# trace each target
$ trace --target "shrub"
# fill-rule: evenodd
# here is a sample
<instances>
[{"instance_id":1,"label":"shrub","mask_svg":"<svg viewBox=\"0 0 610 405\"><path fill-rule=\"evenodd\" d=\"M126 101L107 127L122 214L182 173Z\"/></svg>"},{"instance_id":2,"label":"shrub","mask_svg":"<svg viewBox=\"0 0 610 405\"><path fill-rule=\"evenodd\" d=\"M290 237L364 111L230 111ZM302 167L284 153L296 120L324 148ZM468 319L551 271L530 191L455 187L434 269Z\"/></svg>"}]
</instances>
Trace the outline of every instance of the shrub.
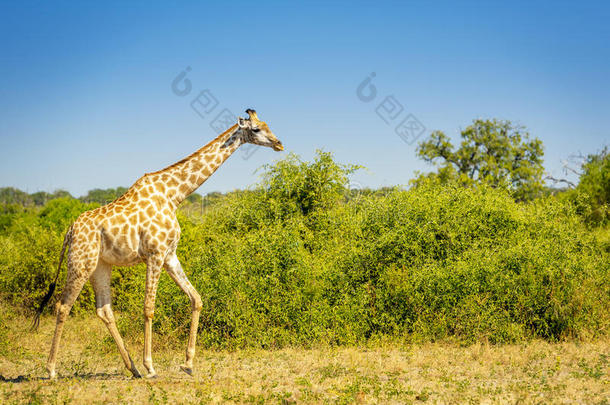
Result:
<instances>
[{"instance_id":1,"label":"shrub","mask_svg":"<svg viewBox=\"0 0 610 405\"><path fill-rule=\"evenodd\" d=\"M579 213L584 219L587 224L592 227L599 226L607 226L610 222L610 149L604 146L604 149L596 154L589 154L585 159L580 169L581 173L578 184L575 189L568 190L562 197L574 203Z\"/></svg>"},{"instance_id":2,"label":"shrub","mask_svg":"<svg viewBox=\"0 0 610 405\"><path fill-rule=\"evenodd\" d=\"M183 235L177 253L189 278L200 293L204 304L200 325L200 342L207 347L279 347L287 345L353 344L379 338L419 341L453 339L466 343L481 339L496 343L517 341L535 337L551 340L596 336L608 329L610 296L609 250L583 226L571 205L548 196L529 203L516 203L508 192L486 186L468 187L424 181L410 190L396 189L365 193L355 198L346 194L347 178L358 167L337 165L329 154L319 153L314 162L303 162L295 155L266 168L261 185L251 191L230 193L209 206L202 215L178 213ZM17 304L30 308L45 291L62 243L64 221L87 207L56 199L39 211L27 211L0 235L0 291ZM143 265L115 269L112 281L115 308L123 312L122 332L141 331L145 273ZM191 312L186 295L165 274L160 281L154 325L156 332L170 337L186 335ZM92 297L89 289L77 303L82 308L91 308Z\"/></svg>"}]
</instances>

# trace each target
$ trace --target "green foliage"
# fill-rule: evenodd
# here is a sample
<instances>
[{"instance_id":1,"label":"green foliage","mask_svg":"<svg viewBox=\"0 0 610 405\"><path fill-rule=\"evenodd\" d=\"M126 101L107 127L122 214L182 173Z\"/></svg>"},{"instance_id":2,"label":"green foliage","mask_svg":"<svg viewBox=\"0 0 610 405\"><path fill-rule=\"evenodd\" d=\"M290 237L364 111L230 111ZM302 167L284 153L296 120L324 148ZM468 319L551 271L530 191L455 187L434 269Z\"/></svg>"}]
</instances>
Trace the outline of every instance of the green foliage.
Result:
<instances>
[{"instance_id":1,"label":"green foliage","mask_svg":"<svg viewBox=\"0 0 610 405\"><path fill-rule=\"evenodd\" d=\"M19 218L25 215L26 210L21 204L0 204L0 232L4 231L8 228Z\"/></svg>"},{"instance_id":2,"label":"green foliage","mask_svg":"<svg viewBox=\"0 0 610 405\"><path fill-rule=\"evenodd\" d=\"M5 204L17 204L26 205L30 202L29 197L27 193L12 187L5 187L0 189L0 203Z\"/></svg>"},{"instance_id":3,"label":"green foliage","mask_svg":"<svg viewBox=\"0 0 610 405\"><path fill-rule=\"evenodd\" d=\"M537 337L554 340L570 337L588 337L606 332L610 323L610 251L582 223L572 206L551 196L520 204L504 189L483 184L475 188L424 180L410 190L388 189L377 192L367 191L355 198L346 191L348 176L358 167L335 164L330 154L320 152L312 163L292 155L265 169L262 183L254 190L231 193L218 199L201 214L178 212L183 234L177 253L190 280L201 294L203 305L199 333L201 343L208 347L279 347L287 345L350 344L385 338L413 341L452 339L466 343L479 340L501 343ZM45 292L59 253L65 224L88 205L60 198L40 209L15 212L15 220L0 233L0 293L22 307L31 308ZM115 309L122 311L121 333L141 331L145 276L144 266L114 269L112 284ZM156 332L168 336L184 336L188 329L190 312L188 299L166 274L160 280L154 326ZM77 302L77 310L93 308L90 289Z\"/></svg>"},{"instance_id":4,"label":"green foliage","mask_svg":"<svg viewBox=\"0 0 610 405\"><path fill-rule=\"evenodd\" d=\"M201 215L219 201L223 199L225 195L220 192L210 192L203 196L197 193L193 193L188 196L181 206L181 211L193 215Z\"/></svg>"},{"instance_id":5,"label":"green foliage","mask_svg":"<svg viewBox=\"0 0 610 405\"><path fill-rule=\"evenodd\" d=\"M99 204L93 203L84 203L78 200L70 198L59 198L48 202L38 213L38 219L41 225L45 227L52 228L59 232L65 232L70 224L83 212L99 207Z\"/></svg>"},{"instance_id":6,"label":"green foliage","mask_svg":"<svg viewBox=\"0 0 610 405\"><path fill-rule=\"evenodd\" d=\"M111 188L107 189L94 189L89 191L88 194L80 198L80 200L86 203L96 203L102 205L109 203L113 201L122 195L128 190L124 187L118 187L115 189Z\"/></svg>"},{"instance_id":7,"label":"green foliage","mask_svg":"<svg viewBox=\"0 0 610 405\"><path fill-rule=\"evenodd\" d=\"M41 206L52 199L61 198L71 198L71 196L66 190L57 190L52 193L43 192L43 191L30 194L11 187L0 188L0 204L4 205L11 204L17 204L23 206L33 206L31 205Z\"/></svg>"},{"instance_id":8,"label":"green foliage","mask_svg":"<svg viewBox=\"0 0 610 405\"><path fill-rule=\"evenodd\" d=\"M42 208L35 208L25 209L19 206L7 206L9 214L0 215L0 294L4 295L12 302L28 308L34 308L39 303L55 274L59 252L63 242L64 235L68 227L81 212L97 207L97 204L84 204L78 200L70 198L58 198L50 201ZM87 286L82 303L87 302L89 307L93 301L91 289ZM5 227L1 226L4 221Z\"/></svg>"},{"instance_id":9,"label":"green foliage","mask_svg":"<svg viewBox=\"0 0 610 405\"><path fill-rule=\"evenodd\" d=\"M567 191L567 199L573 202L576 206L578 211L589 225L595 225L602 226L610 223L610 150L606 146L600 153L588 155L581 168L582 172L577 187L573 190Z\"/></svg>"},{"instance_id":10,"label":"green foliage","mask_svg":"<svg viewBox=\"0 0 610 405\"><path fill-rule=\"evenodd\" d=\"M340 165L333 161L331 153L318 151L315 161L310 163L301 161L295 154L291 154L286 158L273 165L265 165L262 188L268 195L269 202L283 205L286 214L292 214L299 212L305 215L317 209L329 209L340 201L344 195L349 181L349 175L362 167L355 165Z\"/></svg>"},{"instance_id":11,"label":"green foliage","mask_svg":"<svg viewBox=\"0 0 610 405\"><path fill-rule=\"evenodd\" d=\"M447 136L441 131L434 131L429 139L419 144L417 154L427 162L438 164L438 172L420 176L420 180L427 177L431 177L444 184L453 181L468 185L482 183L497 187L509 188L518 200L529 200L539 195L543 187L542 175L543 171L542 161L543 153L542 142L537 139L530 140L529 135L523 128L513 125L510 121L488 120L477 119L460 134L463 139L459 148L455 149Z\"/></svg>"}]
</instances>

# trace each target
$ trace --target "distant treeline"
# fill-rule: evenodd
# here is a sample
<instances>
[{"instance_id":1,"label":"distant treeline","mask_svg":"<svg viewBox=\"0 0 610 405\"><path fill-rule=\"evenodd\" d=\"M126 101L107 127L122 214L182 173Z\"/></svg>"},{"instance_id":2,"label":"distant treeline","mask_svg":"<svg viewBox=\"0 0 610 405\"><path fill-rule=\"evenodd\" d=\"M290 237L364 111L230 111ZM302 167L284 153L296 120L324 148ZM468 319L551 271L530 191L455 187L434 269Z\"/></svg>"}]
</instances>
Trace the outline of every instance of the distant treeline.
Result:
<instances>
[{"instance_id":1,"label":"distant treeline","mask_svg":"<svg viewBox=\"0 0 610 405\"><path fill-rule=\"evenodd\" d=\"M418 157L435 166L437 170L426 173L415 173L415 178L409 181L410 175L405 175L405 181L413 185L431 181L441 184L456 184L467 186L482 184L506 190L518 201L529 201L549 195L559 195L561 199L569 200L589 226L604 226L610 222L610 150L606 145L597 153L574 157L572 166L566 166L566 171L579 176L578 183L545 174L543 163L543 144L539 139L531 137L524 127L506 121L494 119L476 119L460 133L462 140L459 146L454 145L449 137L440 131L433 131L429 137L417 146L416 153ZM54 199L72 196L66 191L26 193L16 188L0 188L0 204L17 204L23 206L42 206ZM84 203L106 204L118 198L126 191L125 187L94 189L77 199ZM210 206L226 195L214 191L203 196L195 193L188 197L183 209L190 210L202 209ZM349 184L347 193L352 196L367 195L372 193L387 192L392 188L377 190L363 188L356 184ZM235 193L248 193L248 191L236 191Z\"/></svg>"},{"instance_id":2,"label":"distant treeline","mask_svg":"<svg viewBox=\"0 0 610 405\"><path fill-rule=\"evenodd\" d=\"M91 190L85 195L77 198L72 196L68 191L62 190L57 190L51 193L43 191L32 193L28 193L13 187L2 187L0 190L0 204L17 204L25 207L32 206L42 206L52 200L59 198L75 198L85 203L96 203L102 205L113 201L119 197L127 191L127 187L122 187L103 189L98 188ZM205 198L200 194L194 193L186 199L191 203L197 203L202 202ZM218 192L209 193L209 198L214 198L223 194Z\"/></svg>"}]
</instances>

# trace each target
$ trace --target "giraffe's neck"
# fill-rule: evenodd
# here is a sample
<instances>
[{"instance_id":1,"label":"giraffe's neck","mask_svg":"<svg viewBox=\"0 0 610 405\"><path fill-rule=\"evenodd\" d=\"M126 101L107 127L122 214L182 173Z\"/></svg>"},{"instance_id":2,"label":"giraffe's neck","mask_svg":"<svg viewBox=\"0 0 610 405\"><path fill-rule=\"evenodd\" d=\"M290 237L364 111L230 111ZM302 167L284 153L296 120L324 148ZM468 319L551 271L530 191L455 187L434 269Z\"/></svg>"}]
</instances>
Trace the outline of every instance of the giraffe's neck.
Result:
<instances>
[{"instance_id":1,"label":"giraffe's neck","mask_svg":"<svg viewBox=\"0 0 610 405\"><path fill-rule=\"evenodd\" d=\"M215 172L242 143L238 126L234 125L209 143L197 151L186 158L167 168L159 172L161 181L165 182L169 192L168 197L174 207L176 207L189 195L193 192Z\"/></svg>"}]
</instances>

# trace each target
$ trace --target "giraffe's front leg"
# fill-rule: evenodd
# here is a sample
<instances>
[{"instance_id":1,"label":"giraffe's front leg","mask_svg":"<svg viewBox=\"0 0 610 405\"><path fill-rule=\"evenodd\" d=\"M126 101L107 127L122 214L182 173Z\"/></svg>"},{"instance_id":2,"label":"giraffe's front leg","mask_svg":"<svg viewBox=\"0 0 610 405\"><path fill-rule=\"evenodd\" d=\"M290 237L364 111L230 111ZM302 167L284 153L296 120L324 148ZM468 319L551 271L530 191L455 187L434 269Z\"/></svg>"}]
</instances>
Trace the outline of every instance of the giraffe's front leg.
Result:
<instances>
[{"instance_id":1,"label":"giraffe's front leg","mask_svg":"<svg viewBox=\"0 0 610 405\"><path fill-rule=\"evenodd\" d=\"M147 261L147 267L146 288L144 308L144 340L143 363L148 372L146 376L148 378L156 377L156 373L153 367L152 356L152 321L154 314L154 310L157 288L162 268L163 260L161 256L152 256Z\"/></svg>"},{"instance_id":2,"label":"giraffe's front leg","mask_svg":"<svg viewBox=\"0 0 610 405\"><path fill-rule=\"evenodd\" d=\"M186 362L181 366L181 370L192 376L193 372L193 361L195 352L197 332L200 314L202 307L201 297L192 285L187 278L175 253L168 255L166 260L165 267L169 275L176 283L188 296L191 302L191 309L192 313L189 337L186 353Z\"/></svg>"}]
</instances>

